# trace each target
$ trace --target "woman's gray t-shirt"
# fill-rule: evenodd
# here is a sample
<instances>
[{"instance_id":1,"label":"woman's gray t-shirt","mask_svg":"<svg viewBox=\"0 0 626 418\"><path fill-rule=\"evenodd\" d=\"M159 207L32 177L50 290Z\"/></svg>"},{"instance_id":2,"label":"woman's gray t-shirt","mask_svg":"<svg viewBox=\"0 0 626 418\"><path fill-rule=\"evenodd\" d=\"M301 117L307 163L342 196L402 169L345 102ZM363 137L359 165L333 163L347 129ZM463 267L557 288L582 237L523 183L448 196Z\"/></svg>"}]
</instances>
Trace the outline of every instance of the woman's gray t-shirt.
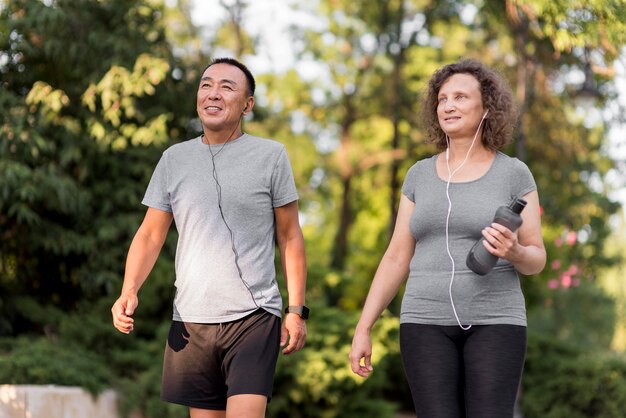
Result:
<instances>
[{"instance_id":1,"label":"woman's gray t-shirt","mask_svg":"<svg viewBox=\"0 0 626 418\"><path fill-rule=\"evenodd\" d=\"M147 206L172 213L179 236L177 245L175 266L176 272L173 320L201 323L220 323L242 318L260 307L277 316L281 317L282 303L277 283L274 260L275 252L275 229L274 208L282 206L298 199L291 166L282 143L245 134L225 144L205 145L200 137L171 146L163 154L153 174L142 203ZM241 272L241 278L234 259L236 254ZM219 192L214 177L215 173L219 183ZM215 161L214 174L211 151ZM222 206L223 220L218 205Z\"/></svg>"},{"instance_id":2,"label":"woman's gray t-shirt","mask_svg":"<svg viewBox=\"0 0 626 418\"><path fill-rule=\"evenodd\" d=\"M481 276L471 271L466 265L467 254L476 241L482 237L481 232L484 227L490 225L498 207L509 204L514 197L522 197L537 188L534 179L527 165L498 151L490 169L480 178L467 182L451 183L449 189L452 206L449 222L449 245L455 266L452 296L461 323L474 325L497 324L526 325L525 303L517 273L511 262L501 259L489 274ZM449 288L452 272L452 263L446 250L446 217L448 209L448 201L446 195L446 182L437 175L436 165L437 155L417 162L408 170L401 192L416 204L410 220L410 230L416 241L415 251L410 263L410 271L402 303L401 314L401 323L412 323L442 325L457 325L450 299Z\"/></svg>"}]
</instances>

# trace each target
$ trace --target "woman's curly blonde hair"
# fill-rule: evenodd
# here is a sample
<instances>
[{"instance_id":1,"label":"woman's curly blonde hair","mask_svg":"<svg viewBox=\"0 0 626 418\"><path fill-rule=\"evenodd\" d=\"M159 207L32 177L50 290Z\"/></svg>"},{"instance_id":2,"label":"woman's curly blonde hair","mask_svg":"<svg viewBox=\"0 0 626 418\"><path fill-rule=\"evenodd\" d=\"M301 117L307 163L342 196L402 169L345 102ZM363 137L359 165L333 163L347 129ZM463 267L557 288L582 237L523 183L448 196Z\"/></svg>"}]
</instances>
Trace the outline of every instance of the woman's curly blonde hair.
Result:
<instances>
[{"instance_id":1,"label":"woman's curly blonde hair","mask_svg":"<svg viewBox=\"0 0 626 418\"><path fill-rule=\"evenodd\" d=\"M511 89L503 77L496 71L477 61L468 59L447 65L436 71L429 81L427 93L424 98L421 109L422 119L427 132L428 141L435 144L439 150L445 149L447 145L446 136L439 123L437 114L438 96L441 87L453 74L467 74L472 76L479 82L484 110L488 110L488 114L483 124L482 142L485 147L492 150L498 150L511 141L514 128L517 122L518 112Z\"/></svg>"}]
</instances>

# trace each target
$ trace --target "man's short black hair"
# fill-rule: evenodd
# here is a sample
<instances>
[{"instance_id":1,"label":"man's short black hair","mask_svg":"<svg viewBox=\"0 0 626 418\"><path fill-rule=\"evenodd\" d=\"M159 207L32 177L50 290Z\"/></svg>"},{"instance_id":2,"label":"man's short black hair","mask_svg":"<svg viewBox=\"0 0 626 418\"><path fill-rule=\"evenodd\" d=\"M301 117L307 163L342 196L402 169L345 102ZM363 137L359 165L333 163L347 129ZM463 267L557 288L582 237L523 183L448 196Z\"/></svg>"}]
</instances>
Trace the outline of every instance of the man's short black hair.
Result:
<instances>
[{"instance_id":1,"label":"man's short black hair","mask_svg":"<svg viewBox=\"0 0 626 418\"><path fill-rule=\"evenodd\" d=\"M248 68L244 64L233 58L225 57L213 59L209 65L204 69L203 74L210 67L216 64L226 64L234 66L240 69L244 74L246 78L248 86L248 95L253 96L255 91L256 85L255 80L252 74Z\"/></svg>"}]
</instances>

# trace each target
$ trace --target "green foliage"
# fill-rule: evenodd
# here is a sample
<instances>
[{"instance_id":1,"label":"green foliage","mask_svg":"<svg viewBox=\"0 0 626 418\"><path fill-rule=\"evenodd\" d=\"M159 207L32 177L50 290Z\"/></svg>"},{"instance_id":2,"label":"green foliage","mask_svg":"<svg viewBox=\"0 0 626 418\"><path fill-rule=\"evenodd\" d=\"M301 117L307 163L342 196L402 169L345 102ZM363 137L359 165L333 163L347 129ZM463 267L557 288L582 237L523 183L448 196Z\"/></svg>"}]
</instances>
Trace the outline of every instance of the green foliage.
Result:
<instances>
[{"instance_id":1,"label":"green foliage","mask_svg":"<svg viewBox=\"0 0 626 418\"><path fill-rule=\"evenodd\" d=\"M589 244L592 228L588 226L576 231L546 226L544 230L544 239L548 255L548 264L540 275L524 280L525 293L528 304L528 317L530 329L540 331L588 349L610 349L618 319L616 301L603 288L596 277L599 263L609 266L616 263L617 255L603 257L597 254L595 249L591 249Z\"/></svg>"},{"instance_id":2,"label":"green foliage","mask_svg":"<svg viewBox=\"0 0 626 418\"><path fill-rule=\"evenodd\" d=\"M401 402L410 401L399 359L399 323L396 317L384 316L377 324L372 334L374 373L366 380L353 374L350 368L348 358L352 337L351 332L356 324L359 315L334 308L318 307L312 310L315 314L308 323L308 331L307 348L293 355L280 357L275 382L274 395L268 409L268 416L273 417L330 418L376 418L393 417ZM397 402L390 402L391 398Z\"/></svg>"},{"instance_id":3,"label":"green foliage","mask_svg":"<svg viewBox=\"0 0 626 418\"><path fill-rule=\"evenodd\" d=\"M57 311L59 306L71 310L86 298L93 299L119 291L126 250L144 212L139 203L155 164L166 142L185 132L189 116L185 111L193 106L168 105L194 81L174 81L172 69L178 65L163 34L162 4L158 2L72 2L60 1L51 6L33 0L9 1L0 12L4 36L0 37L0 52L9 59L2 66L4 88L0 90L0 175L3 179L0 197L0 224L3 234L0 244L0 288L8 292L0 296L0 333L13 336L21 329L35 331L56 321L53 317L36 313ZM78 16L90 24L88 35L79 36L66 30L77 25ZM69 52L49 57L62 44L70 45ZM107 25L125 21L133 23L119 25L112 32ZM100 49L112 42L116 46L103 54ZM16 298L5 298L5 294L14 294Z\"/></svg>"},{"instance_id":4,"label":"green foliage","mask_svg":"<svg viewBox=\"0 0 626 418\"><path fill-rule=\"evenodd\" d=\"M523 383L522 403L524 416L528 418L579 418L592 417L615 418L622 417L626 406L626 358L603 355L592 355L588 352L550 338L530 334Z\"/></svg>"},{"instance_id":5,"label":"green foliage","mask_svg":"<svg viewBox=\"0 0 626 418\"><path fill-rule=\"evenodd\" d=\"M125 415L135 410L141 410L146 418L184 418L188 416L188 408L178 405L166 403L160 400L163 349L169 328L169 321L161 324L154 332L151 338L138 342L137 346L128 351L116 350L112 361L118 371L125 370L123 377L116 383L121 395L120 409ZM130 367L131 373L127 372Z\"/></svg>"},{"instance_id":6,"label":"green foliage","mask_svg":"<svg viewBox=\"0 0 626 418\"><path fill-rule=\"evenodd\" d=\"M55 343L45 338L34 339L24 338L15 341L0 341L0 381L4 384L52 384L82 387L95 394L111 387L114 381L114 376L112 372L100 358L79 345L68 344L60 342ZM11 347L11 351L7 353L7 346Z\"/></svg>"},{"instance_id":7,"label":"green foliage","mask_svg":"<svg viewBox=\"0 0 626 418\"><path fill-rule=\"evenodd\" d=\"M165 11L162 1L56 1L51 6L35 0L6 1L0 12L0 48L2 79L0 94L0 231L0 335L21 337L7 340L1 354L3 383L52 384L80 385L94 391L113 386L127 395L122 402L127 412L140 406L154 417L178 416L161 412L176 410L157 400L163 341L156 333L171 315L174 239L170 238L152 274L151 285L141 296L141 307L137 315L138 331L131 337L120 334L111 325L110 308L120 288L127 248L144 211L139 203L158 157L167 143L188 138L187 127L194 108L194 68L185 67L174 55L164 35ZM180 102L181 96L189 97L188 105Z\"/></svg>"},{"instance_id":8,"label":"green foliage","mask_svg":"<svg viewBox=\"0 0 626 418\"><path fill-rule=\"evenodd\" d=\"M582 347L591 351L600 349L609 350L612 342L616 321L615 301L596 285L588 282L583 282L579 285L569 289L546 289L544 306L536 306L529 314L529 325L530 329L553 336L560 340Z\"/></svg>"},{"instance_id":9,"label":"green foliage","mask_svg":"<svg viewBox=\"0 0 626 418\"><path fill-rule=\"evenodd\" d=\"M559 2L540 0L522 0L516 2L533 24L533 29L538 36L549 38L555 50L560 51L570 51L576 47L592 46L603 48L608 59L614 59L620 54L617 45L623 45L626 41L626 11L623 0L566 1Z\"/></svg>"},{"instance_id":10,"label":"green foliage","mask_svg":"<svg viewBox=\"0 0 626 418\"><path fill-rule=\"evenodd\" d=\"M622 353L626 352L626 281L623 280L626 275L626 264L616 264L610 269L604 271L598 281L601 283L603 289L616 300L616 316L617 324L612 344L612 349ZM622 222L620 227L614 230L608 246L609 255L621 255L626 254L626 219L623 212L620 215Z\"/></svg>"}]
</instances>

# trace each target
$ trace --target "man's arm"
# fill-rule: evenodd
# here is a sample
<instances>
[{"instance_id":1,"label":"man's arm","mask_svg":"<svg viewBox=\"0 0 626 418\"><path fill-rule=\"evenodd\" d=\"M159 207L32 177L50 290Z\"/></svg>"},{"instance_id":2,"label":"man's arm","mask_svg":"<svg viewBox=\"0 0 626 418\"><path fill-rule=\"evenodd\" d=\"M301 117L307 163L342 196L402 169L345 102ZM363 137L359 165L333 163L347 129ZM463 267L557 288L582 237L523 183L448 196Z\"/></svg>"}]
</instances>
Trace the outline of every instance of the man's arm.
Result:
<instances>
[{"instance_id":1,"label":"man's arm","mask_svg":"<svg viewBox=\"0 0 626 418\"><path fill-rule=\"evenodd\" d=\"M286 282L288 294L288 306L305 305L306 279L306 261L303 236L298 217L298 205L295 201L274 209L276 224L276 230L277 240L280 252L282 267ZM289 342L283 351L285 355L299 350L304 346L307 332L305 321L298 314L290 313L285 315L281 332L281 346L285 346Z\"/></svg>"},{"instance_id":2,"label":"man's arm","mask_svg":"<svg viewBox=\"0 0 626 418\"><path fill-rule=\"evenodd\" d=\"M134 326L133 314L138 304L138 291L147 278L155 263L166 238L173 217L171 213L148 207L145 217L132 242L127 255L124 280L121 294L112 307L113 324L119 331L128 334L133 330Z\"/></svg>"}]
</instances>

